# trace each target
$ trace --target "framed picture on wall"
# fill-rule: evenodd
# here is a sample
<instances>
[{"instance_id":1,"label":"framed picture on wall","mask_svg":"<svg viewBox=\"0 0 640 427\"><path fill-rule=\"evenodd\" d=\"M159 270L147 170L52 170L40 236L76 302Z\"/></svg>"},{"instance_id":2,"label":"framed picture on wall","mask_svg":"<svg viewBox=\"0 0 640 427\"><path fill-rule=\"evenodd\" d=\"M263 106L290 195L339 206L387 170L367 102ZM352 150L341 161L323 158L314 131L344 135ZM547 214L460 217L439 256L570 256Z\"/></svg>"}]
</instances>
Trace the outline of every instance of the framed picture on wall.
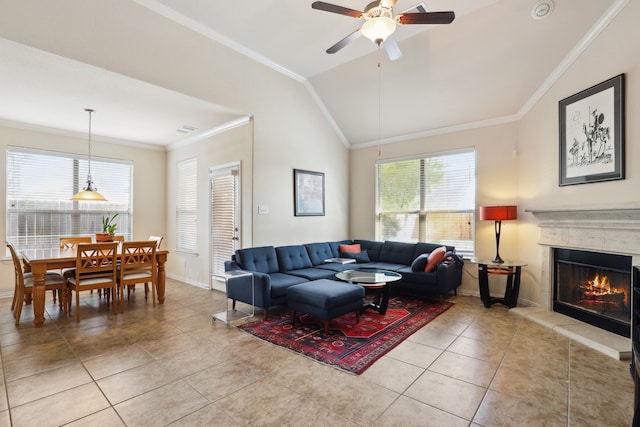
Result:
<instances>
[{"instance_id":1,"label":"framed picture on wall","mask_svg":"<svg viewBox=\"0 0 640 427\"><path fill-rule=\"evenodd\" d=\"M325 190L324 173L320 172L315 172L297 169L294 169L294 216L325 216Z\"/></svg>"},{"instance_id":2,"label":"framed picture on wall","mask_svg":"<svg viewBox=\"0 0 640 427\"><path fill-rule=\"evenodd\" d=\"M562 100L559 103L560 149L560 177L559 182L560 186L624 179L624 161L625 101L624 73Z\"/></svg>"}]
</instances>

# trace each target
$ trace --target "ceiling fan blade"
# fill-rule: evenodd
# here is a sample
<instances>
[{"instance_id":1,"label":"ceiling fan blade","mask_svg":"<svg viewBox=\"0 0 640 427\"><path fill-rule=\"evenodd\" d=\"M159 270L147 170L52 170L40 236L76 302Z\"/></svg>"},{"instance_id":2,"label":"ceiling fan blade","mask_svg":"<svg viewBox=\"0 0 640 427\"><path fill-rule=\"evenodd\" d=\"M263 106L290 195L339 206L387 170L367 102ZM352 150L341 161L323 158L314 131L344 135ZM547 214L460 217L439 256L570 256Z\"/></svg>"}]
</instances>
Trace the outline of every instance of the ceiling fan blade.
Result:
<instances>
[{"instance_id":1,"label":"ceiling fan blade","mask_svg":"<svg viewBox=\"0 0 640 427\"><path fill-rule=\"evenodd\" d=\"M359 38L362 34L359 28L357 30L350 34L325 51L329 54L332 54L337 52L350 43Z\"/></svg>"},{"instance_id":2,"label":"ceiling fan blade","mask_svg":"<svg viewBox=\"0 0 640 427\"><path fill-rule=\"evenodd\" d=\"M437 12L415 13L409 13L397 15L398 22L401 24L448 24L452 22L455 18L455 13L451 11L447 12Z\"/></svg>"},{"instance_id":3,"label":"ceiling fan blade","mask_svg":"<svg viewBox=\"0 0 640 427\"><path fill-rule=\"evenodd\" d=\"M320 1L316 1L312 3L312 8L315 9L335 13L344 15L349 16L355 18L361 18L363 13L360 11L328 3Z\"/></svg>"},{"instance_id":4,"label":"ceiling fan blade","mask_svg":"<svg viewBox=\"0 0 640 427\"><path fill-rule=\"evenodd\" d=\"M386 39L383 43L383 47L384 47L390 60L394 61L402 57L402 53L400 49L396 39L391 35L386 38Z\"/></svg>"}]
</instances>

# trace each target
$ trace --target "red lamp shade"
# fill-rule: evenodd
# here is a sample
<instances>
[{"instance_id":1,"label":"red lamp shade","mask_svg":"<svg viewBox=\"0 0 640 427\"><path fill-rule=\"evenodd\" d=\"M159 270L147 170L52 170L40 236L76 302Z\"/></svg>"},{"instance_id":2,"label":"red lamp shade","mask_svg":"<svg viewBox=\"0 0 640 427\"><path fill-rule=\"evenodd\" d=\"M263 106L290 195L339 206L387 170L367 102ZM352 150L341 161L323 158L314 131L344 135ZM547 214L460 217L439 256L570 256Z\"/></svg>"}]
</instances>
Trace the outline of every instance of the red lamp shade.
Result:
<instances>
[{"instance_id":1,"label":"red lamp shade","mask_svg":"<svg viewBox=\"0 0 640 427\"><path fill-rule=\"evenodd\" d=\"M488 206L484 207L480 207L479 216L479 220L492 220L496 221L509 220L513 220L517 219L517 206Z\"/></svg>"}]
</instances>

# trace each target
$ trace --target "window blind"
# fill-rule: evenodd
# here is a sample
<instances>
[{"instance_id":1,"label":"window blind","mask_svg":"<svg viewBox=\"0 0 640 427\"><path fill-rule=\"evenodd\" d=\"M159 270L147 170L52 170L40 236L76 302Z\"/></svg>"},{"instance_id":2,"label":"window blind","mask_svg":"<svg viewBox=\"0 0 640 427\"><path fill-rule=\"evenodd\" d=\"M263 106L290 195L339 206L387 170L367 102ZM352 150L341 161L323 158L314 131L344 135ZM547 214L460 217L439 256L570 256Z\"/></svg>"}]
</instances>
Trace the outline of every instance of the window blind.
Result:
<instances>
[{"instance_id":1,"label":"window blind","mask_svg":"<svg viewBox=\"0 0 640 427\"><path fill-rule=\"evenodd\" d=\"M197 253L197 158L192 158L177 163L177 191L176 212L177 228L176 249L183 252L193 253Z\"/></svg>"},{"instance_id":2,"label":"window blind","mask_svg":"<svg viewBox=\"0 0 640 427\"><path fill-rule=\"evenodd\" d=\"M237 222L239 203L239 170L236 166L224 170L212 172L210 177L211 181L211 259L211 272L213 276L222 277L224 270L224 262L230 260L235 251L238 241L238 226Z\"/></svg>"},{"instance_id":3,"label":"window blind","mask_svg":"<svg viewBox=\"0 0 640 427\"><path fill-rule=\"evenodd\" d=\"M130 238L132 219L132 177L133 167L131 162L92 157L91 168L93 180L99 190L108 200L107 202L75 202L70 200L73 195L85 186L88 169L88 159L80 155L14 147L6 147L6 227L7 239L18 249L58 247L60 236L92 235L102 231L102 216L118 213L117 224L117 233Z\"/></svg>"},{"instance_id":4,"label":"window blind","mask_svg":"<svg viewBox=\"0 0 640 427\"><path fill-rule=\"evenodd\" d=\"M473 227L475 215L475 150L466 150L461 152L447 153L388 162L377 163L376 220L376 238L380 240L390 240L410 242L418 241L451 245L456 247L457 252L470 257L474 250L474 242Z\"/></svg>"}]
</instances>

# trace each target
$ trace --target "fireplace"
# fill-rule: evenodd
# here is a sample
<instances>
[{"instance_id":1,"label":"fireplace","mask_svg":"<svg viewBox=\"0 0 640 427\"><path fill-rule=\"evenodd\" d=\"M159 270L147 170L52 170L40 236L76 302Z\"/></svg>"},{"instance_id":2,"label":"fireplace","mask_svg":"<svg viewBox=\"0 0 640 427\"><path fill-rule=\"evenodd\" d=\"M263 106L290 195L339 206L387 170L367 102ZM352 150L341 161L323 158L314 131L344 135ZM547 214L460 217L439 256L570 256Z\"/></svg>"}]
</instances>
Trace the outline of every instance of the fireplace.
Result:
<instances>
[{"instance_id":1,"label":"fireplace","mask_svg":"<svg viewBox=\"0 0 640 427\"><path fill-rule=\"evenodd\" d=\"M631 256L563 248L553 248L553 310L560 313L625 337L630 337L631 307L631 280L632 260Z\"/></svg>"}]
</instances>

